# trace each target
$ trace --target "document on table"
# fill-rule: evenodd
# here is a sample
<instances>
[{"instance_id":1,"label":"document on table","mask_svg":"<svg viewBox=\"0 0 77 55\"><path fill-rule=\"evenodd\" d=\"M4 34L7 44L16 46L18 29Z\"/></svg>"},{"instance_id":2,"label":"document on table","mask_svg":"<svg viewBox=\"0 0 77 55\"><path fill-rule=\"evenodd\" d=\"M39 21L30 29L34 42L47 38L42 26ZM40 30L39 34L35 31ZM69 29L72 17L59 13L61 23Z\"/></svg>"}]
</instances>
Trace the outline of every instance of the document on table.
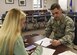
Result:
<instances>
[{"instance_id":1,"label":"document on table","mask_svg":"<svg viewBox=\"0 0 77 55\"><path fill-rule=\"evenodd\" d=\"M52 54L56 51L53 49L43 47L43 51L42 55L54 55Z\"/></svg>"},{"instance_id":2,"label":"document on table","mask_svg":"<svg viewBox=\"0 0 77 55\"><path fill-rule=\"evenodd\" d=\"M40 43L41 43L41 46L43 46L46 47L52 44L49 42L52 41L52 39L46 37L46 38L44 38L40 40L35 42L36 44L40 45ZM42 42L42 43L41 42Z\"/></svg>"},{"instance_id":3,"label":"document on table","mask_svg":"<svg viewBox=\"0 0 77 55\"><path fill-rule=\"evenodd\" d=\"M76 54L71 51L66 51L57 55L77 55L77 54Z\"/></svg>"}]
</instances>

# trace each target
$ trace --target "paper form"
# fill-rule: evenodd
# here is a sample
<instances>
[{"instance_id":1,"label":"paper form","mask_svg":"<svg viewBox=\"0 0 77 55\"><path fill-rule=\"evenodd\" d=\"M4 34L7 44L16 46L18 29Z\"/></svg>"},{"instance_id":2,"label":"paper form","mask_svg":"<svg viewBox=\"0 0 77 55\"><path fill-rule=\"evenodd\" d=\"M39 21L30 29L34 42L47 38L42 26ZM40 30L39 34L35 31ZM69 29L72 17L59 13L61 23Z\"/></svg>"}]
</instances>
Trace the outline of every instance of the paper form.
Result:
<instances>
[{"instance_id":1,"label":"paper form","mask_svg":"<svg viewBox=\"0 0 77 55\"><path fill-rule=\"evenodd\" d=\"M77 55L77 54L76 54L71 51L66 51L57 55Z\"/></svg>"},{"instance_id":2,"label":"paper form","mask_svg":"<svg viewBox=\"0 0 77 55\"><path fill-rule=\"evenodd\" d=\"M56 51L53 49L43 47L43 51L42 55L54 55L52 54Z\"/></svg>"},{"instance_id":3,"label":"paper form","mask_svg":"<svg viewBox=\"0 0 77 55\"><path fill-rule=\"evenodd\" d=\"M38 41L35 42L37 44L40 45L40 43L41 43L41 46L44 46L45 47L49 46L49 45L51 45L51 44L50 42L52 39L46 37L46 38L44 38ZM41 42L42 42L42 43Z\"/></svg>"}]
</instances>

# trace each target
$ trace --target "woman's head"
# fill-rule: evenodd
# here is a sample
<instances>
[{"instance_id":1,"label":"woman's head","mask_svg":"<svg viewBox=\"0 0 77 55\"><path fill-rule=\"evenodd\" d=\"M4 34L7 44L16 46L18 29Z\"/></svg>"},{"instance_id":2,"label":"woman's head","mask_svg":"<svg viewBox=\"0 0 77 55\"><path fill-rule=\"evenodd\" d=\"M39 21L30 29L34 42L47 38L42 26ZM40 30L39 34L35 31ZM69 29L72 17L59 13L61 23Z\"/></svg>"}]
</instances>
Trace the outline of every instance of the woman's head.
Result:
<instances>
[{"instance_id":1,"label":"woman's head","mask_svg":"<svg viewBox=\"0 0 77 55\"><path fill-rule=\"evenodd\" d=\"M26 14L20 10L15 8L11 9L10 11L9 10L4 19L3 25L2 25L0 32L1 35L0 35L0 49L2 46L4 42L5 41L6 44L6 46L9 46L9 50L8 50L10 55L12 55L13 54L13 48L14 48L14 45L17 38L17 37L19 37L20 34L21 34L21 30L25 23L25 20L26 20L25 18L26 18ZM6 49L4 49L4 52ZM5 40L6 40L6 41ZM6 53L5 53L6 54Z\"/></svg>"},{"instance_id":2,"label":"woman's head","mask_svg":"<svg viewBox=\"0 0 77 55\"><path fill-rule=\"evenodd\" d=\"M15 30L16 29L22 28L23 24L21 24L23 19L24 20L26 20L25 17L26 19L26 14L20 10L19 10L15 8L14 8L9 11L8 12L6 15L3 25L5 26L8 25L6 26L10 28L11 27L11 28ZM24 21L24 22L25 22L26 21ZM10 26L10 27L9 27L9 26Z\"/></svg>"}]
</instances>

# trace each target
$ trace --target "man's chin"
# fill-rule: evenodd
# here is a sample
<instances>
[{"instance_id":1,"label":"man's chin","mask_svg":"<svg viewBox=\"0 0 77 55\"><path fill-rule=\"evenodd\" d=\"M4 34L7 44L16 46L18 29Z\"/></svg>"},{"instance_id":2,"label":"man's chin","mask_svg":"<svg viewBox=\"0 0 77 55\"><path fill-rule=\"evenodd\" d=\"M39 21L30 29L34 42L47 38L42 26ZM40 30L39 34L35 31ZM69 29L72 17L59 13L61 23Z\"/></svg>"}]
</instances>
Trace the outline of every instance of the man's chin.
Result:
<instances>
[{"instance_id":1,"label":"man's chin","mask_svg":"<svg viewBox=\"0 0 77 55\"><path fill-rule=\"evenodd\" d=\"M60 19L57 17L53 19L58 20Z\"/></svg>"}]
</instances>

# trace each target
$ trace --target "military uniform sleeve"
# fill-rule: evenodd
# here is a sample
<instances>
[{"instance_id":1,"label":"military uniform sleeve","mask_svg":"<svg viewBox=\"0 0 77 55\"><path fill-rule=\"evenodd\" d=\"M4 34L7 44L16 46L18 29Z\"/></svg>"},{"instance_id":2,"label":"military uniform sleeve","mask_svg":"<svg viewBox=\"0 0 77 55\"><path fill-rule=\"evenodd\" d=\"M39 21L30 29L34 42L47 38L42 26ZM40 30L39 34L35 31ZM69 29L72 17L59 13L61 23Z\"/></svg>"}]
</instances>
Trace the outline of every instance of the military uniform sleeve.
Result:
<instances>
[{"instance_id":1,"label":"military uniform sleeve","mask_svg":"<svg viewBox=\"0 0 77 55\"><path fill-rule=\"evenodd\" d=\"M31 55L42 55L43 49L41 46L38 46L36 49Z\"/></svg>"},{"instance_id":2,"label":"military uniform sleeve","mask_svg":"<svg viewBox=\"0 0 77 55\"><path fill-rule=\"evenodd\" d=\"M66 21L65 33L65 37L64 35L61 39L58 40L60 40L62 44L71 44L74 38L74 34L75 36L74 31L75 29L73 20L71 19L70 19Z\"/></svg>"},{"instance_id":3,"label":"military uniform sleeve","mask_svg":"<svg viewBox=\"0 0 77 55\"><path fill-rule=\"evenodd\" d=\"M15 44L14 51L14 55L28 55L27 51L25 49L24 44L22 38L23 37L18 37L18 38Z\"/></svg>"},{"instance_id":4,"label":"military uniform sleeve","mask_svg":"<svg viewBox=\"0 0 77 55\"><path fill-rule=\"evenodd\" d=\"M52 31L52 19L50 19L47 24L46 26L45 33L44 32L43 36L48 37L49 37Z\"/></svg>"}]
</instances>

